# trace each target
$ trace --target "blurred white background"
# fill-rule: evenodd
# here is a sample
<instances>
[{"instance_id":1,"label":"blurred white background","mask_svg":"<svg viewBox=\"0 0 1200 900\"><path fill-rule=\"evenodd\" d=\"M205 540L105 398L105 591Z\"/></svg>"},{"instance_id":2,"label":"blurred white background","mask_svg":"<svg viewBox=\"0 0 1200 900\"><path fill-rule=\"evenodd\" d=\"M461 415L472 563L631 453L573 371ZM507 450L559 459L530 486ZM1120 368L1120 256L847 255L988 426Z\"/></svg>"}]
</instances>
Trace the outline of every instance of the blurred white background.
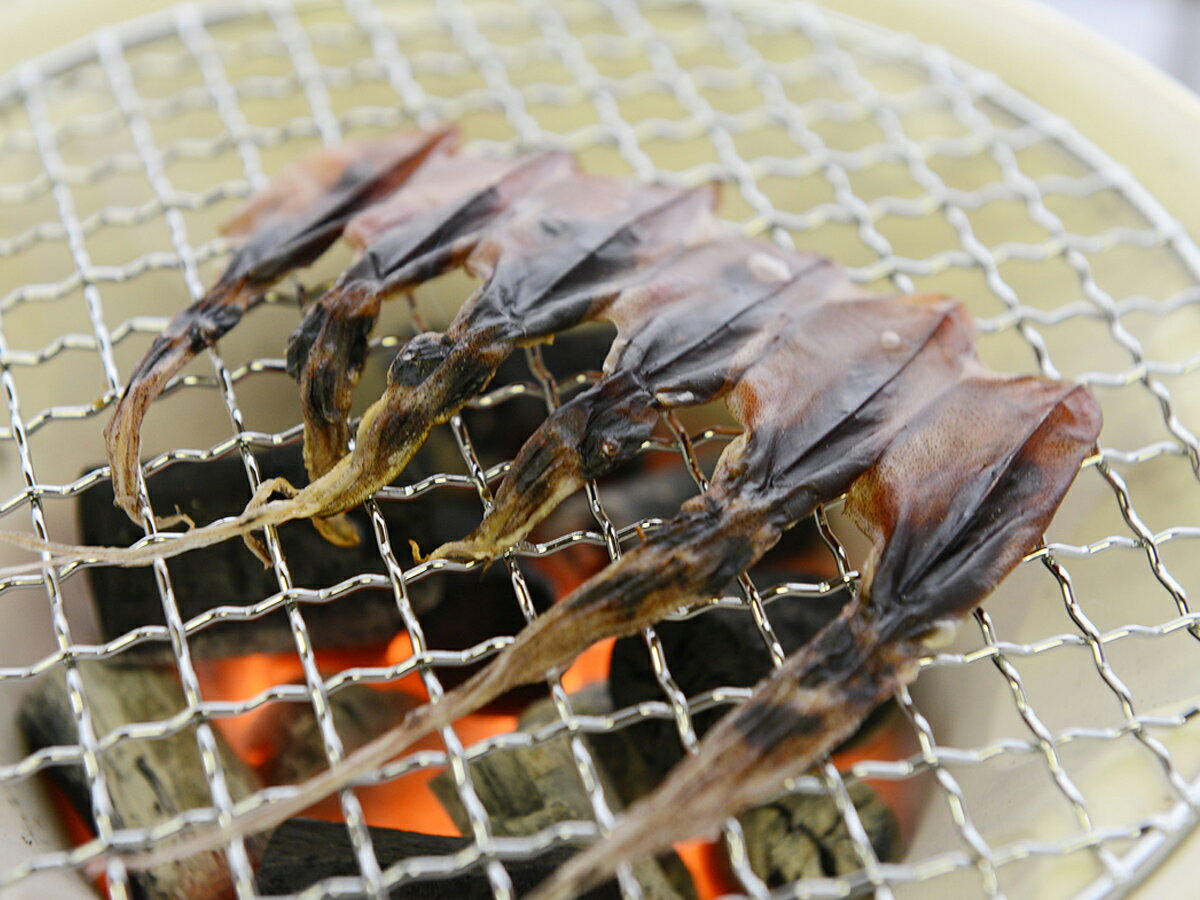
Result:
<instances>
[{"instance_id":1,"label":"blurred white background","mask_svg":"<svg viewBox=\"0 0 1200 900\"><path fill-rule=\"evenodd\" d=\"M1041 0L1047 5L1063 13L1148 60L1194 90L1200 89L1200 0Z\"/></svg>"}]
</instances>

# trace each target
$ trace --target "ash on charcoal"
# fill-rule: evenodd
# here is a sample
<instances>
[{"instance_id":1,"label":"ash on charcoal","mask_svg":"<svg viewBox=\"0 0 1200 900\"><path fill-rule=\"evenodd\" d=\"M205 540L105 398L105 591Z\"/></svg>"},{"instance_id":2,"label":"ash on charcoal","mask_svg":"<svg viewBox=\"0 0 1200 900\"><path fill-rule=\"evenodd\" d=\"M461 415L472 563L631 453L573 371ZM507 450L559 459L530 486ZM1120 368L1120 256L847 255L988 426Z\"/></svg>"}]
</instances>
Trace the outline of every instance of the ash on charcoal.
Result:
<instances>
[{"instance_id":1,"label":"ash on charcoal","mask_svg":"<svg viewBox=\"0 0 1200 900\"><path fill-rule=\"evenodd\" d=\"M833 800L829 796L792 794L738 817L745 835L751 869L771 888L779 887L802 878L835 877L860 870L863 863ZM898 859L900 854L900 828L893 812L868 785L859 782L848 785L848 792L878 859L886 862Z\"/></svg>"},{"instance_id":2,"label":"ash on charcoal","mask_svg":"<svg viewBox=\"0 0 1200 900\"><path fill-rule=\"evenodd\" d=\"M411 585L410 596L429 633L430 647L459 649L498 634L512 634L524 624L507 576L498 570L478 575L439 575ZM240 541L228 541L168 560L175 600L185 621L217 606L253 605L280 590L274 573L264 567ZM201 463L169 466L146 480L156 510L180 510L201 523L239 512L250 497L241 459L230 457ZM278 529L284 553L296 587L323 588L364 573L387 574L373 539L365 510L358 509L349 514L366 538L357 547L341 548L328 544L308 522L291 522ZM339 648L380 644L404 628L391 587L383 589L358 588L329 603L304 604L304 615L316 648ZM164 623L161 600L152 569L99 566L87 569L103 640L110 640L140 626ZM382 502L380 506L398 553L405 553L410 538L427 547L459 535L463 523L479 519L479 502L469 491L445 491L411 502ZM199 657L290 651L295 643L285 613L281 610L251 621L217 623L194 633L189 639L190 650ZM81 495L78 509L83 540L88 543L129 544L144 533L113 502L111 483L99 482ZM264 477L278 475L303 481L304 471L299 445L272 449L256 453ZM536 572L526 577L538 608L546 608L553 600L548 585ZM157 641L133 649L144 657L170 658L170 648ZM464 616L460 608L442 613L439 605L448 598L457 606L467 601L483 615ZM458 668L460 679L470 673Z\"/></svg>"},{"instance_id":3,"label":"ash on charcoal","mask_svg":"<svg viewBox=\"0 0 1200 900\"><path fill-rule=\"evenodd\" d=\"M153 739L120 738L98 756L113 808L114 825L119 828L153 826L181 812L214 804L199 755L194 726L189 726L165 737ZM188 708L174 670L145 667L125 667L93 661L78 661L79 673L95 733L102 739L113 730L134 722L162 722ZM235 892L223 853L211 850L131 876L137 895L144 900L178 900L182 898L231 899ZM79 739L63 667L42 675L20 705L19 725L31 748L78 744ZM94 830L89 782L81 765L50 767L45 771ZM214 734L227 788L236 802L261 787L255 772L235 756L219 734ZM253 861L258 856L264 839L250 836L245 843Z\"/></svg>"},{"instance_id":4,"label":"ash on charcoal","mask_svg":"<svg viewBox=\"0 0 1200 900\"><path fill-rule=\"evenodd\" d=\"M271 704L263 719L255 725L275 747L263 769L263 775L269 784L294 784L329 767L324 740L311 703L286 702ZM329 694L328 701L336 732L347 755L399 722L408 711L420 705L420 701L404 691L382 690L364 685L353 685Z\"/></svg>"},{"instance_id":5,"label":"ash on charcoal","mask_svg":"<svg viewBox=\"0 0 1200 900\"><path fill-rule=\"evenodd\" d=\"M526 836L567 820L592 821L595 815L578 770L567 734L521 747L495 749L470 764L472 783L488 815L493 833L498 836ZM625 729L610 734L582 736L592 754L603 793L614 810L620 810L622 793L615 782L643 779L638 787L644 792L654 786L644 780L650 775ZM635 865L633 870L648 900L676 900L696 897L689 873L674 853ZM442 772L429 785L460 830L469 830L470 824L450 772ZM604 685L597 683L569 696L573 711L580 715L605 715L613 710ZM519 721L520 730L528 735L560 719L552 701L547 699L531 706Z\"/></svg>"},{"instance_id":6,"label":"ash on charcoal","mask_svg":"<svg viewBox=\"0 0 1200 900\"><path fill-rule=\"evenodd\" d=\"M257 890L264 895L293 894L323 879L338 876L358 876L360 872L346 827L340 824L297 818L286 821L271 834L257 877ZM450 855L469 846L471 842L464 839L373 827L368 829L377 859L383 869L412 857ZM493 900L494 894L485 874L478 868L443 878L402 882L389 890L389 900ZM525 895L575 853L571 848L553 847L530 859L503 861L517 895ZM611 881L584 894L579 900L620 900L621 895L615 883Z\"/></svg>"}]
</instances>

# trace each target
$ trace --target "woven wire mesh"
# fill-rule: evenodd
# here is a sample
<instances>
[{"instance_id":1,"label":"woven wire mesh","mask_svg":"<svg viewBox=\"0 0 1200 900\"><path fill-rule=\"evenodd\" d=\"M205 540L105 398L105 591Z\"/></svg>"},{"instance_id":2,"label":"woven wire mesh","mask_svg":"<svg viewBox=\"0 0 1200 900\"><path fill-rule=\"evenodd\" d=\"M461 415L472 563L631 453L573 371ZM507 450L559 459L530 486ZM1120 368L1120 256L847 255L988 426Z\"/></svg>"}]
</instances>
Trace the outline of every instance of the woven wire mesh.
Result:
<instances>
[{"instance_id":1,"label":"woven wire mesh","mask_svg":"<svg viewBox=\"0 0 1200 900\"><path fill-rule=\"evenodd\" d=\"M8 404L1 510L10 524L29 515L36 533L70 540L67 506L108 469L74 475L100 454L100 430L124 376L171 311L201 295L227 251L214 225L283 163L317 144L416 122L458 121L480 146L570 148L588 168L678 184L726 181L723 215L745 233L830 253L862 284L881 290L942 290L966 300L981 329L981 354L997 369L1077 378L1093 386L1106 410L1102 453L1087 465L1040 551L1015 573L951 647L924 660L920 682L897 696L915 752L899 759L862 759L842 773L830 763L790 788L832 796L862 864L858 873L768 890L750 869L736 822L724 833L735 875L748 896L1024 896L1036 878L1052 896L1116 895L1141 879L1195 824L1200 761L1194 746L1196 617L1185 586L1200 577L1194 555L1200 452L1200 252L1174 220L1122 169L1056 116L938 49L801 4L566 2L263 2L181 9L109 32L19 69L0 82L0 272L0 378ZM391 544L378 505L453 490L475 490L485 507L503 464L484 468L462 418L451 422L463 469L384 489L368 506L386 572L314 591L295 587L277 541L268 535L279 591L249 607L223 606L183 622L166 565L155 567L166 625L146 625L105 644L90 643L72 598L79 566L3 582L7 602L42 609L45 633L1 660L0 683L18 692L50 671L66 670L79 742L4 761L0 781L16 792L49 766L82 765L89 778L98 837L74 849L38 846L0 873L9 889L226 815L235 808L215 748L213 724L273 703L311 702L331 764L344 755L328 698L351 684L390 682L417 671L434 701L443 690L430 663L465 663L501 649L503 638L460 652L427 646L407 588L454 565L409 565ZM560 681L550 678L559 725L465 744L446 728L443 750L411 753L382 769L376 781L447 765L471 823L469 851L379 867L353 790L340 797L362 876L324 881L302 896L382 895L396 882L481 866L498 898L514 894L504 861L608 830L615 817L582 734L620 728L649 716L674 720L684 748L695 747L692 714L748 696L736 687L687 698L676 684L653 629L644 633L664 699L604 716L577 716ZM251 489L261 478L251 448L299 440L279 351L297 313L286 288L175 382L162 402L170 431L148 426L146 471L240 453ZM494 837L465 763L493 751L567 734L595 821L562 823L528 838ZM213 802L143 830L116 827L99 754L116 742L149 739L194 728ZM305 683L276 685L245 701L205 699L188 640L217 622L248 621L285 609ZM92 727L79 660L110 660L151 641L171 646L188 706L183 715L101 735ZM415 654L400 665L320 671L304 612L364 584L392 590ZM845 787L855 777L924 790L922 816L903 863L878 860ZM750 606L772 661L783 657L770 623L772 604L805 602L856 580L835 504L817 517L837 575L823 582L741 583L741 593L700 606ZM618 528L605 512L603 487L588 486L595 526L522 548L505 560L521 611L534 614L519 558L552 556L585 541L617 554L655 521ZM564 378L529 352L529 381L493 386L477 405L497 405L537 392L549 408L587 377ZM675 455L703 483L698 449L728 439L723 429L674 420L647 452ZM256 897L247 849L237 840L227 856L240 897ZM106 856L110 893L129 897L131 880L118 855ZM626 897L641 896L627 867L620 880ZM273 788L236 805L258 804L287 788ZM144 495L143 526L154 532L153 511ZM398 339L384 335L374 346L384 356Z\"/></svg>"}]
</instances>

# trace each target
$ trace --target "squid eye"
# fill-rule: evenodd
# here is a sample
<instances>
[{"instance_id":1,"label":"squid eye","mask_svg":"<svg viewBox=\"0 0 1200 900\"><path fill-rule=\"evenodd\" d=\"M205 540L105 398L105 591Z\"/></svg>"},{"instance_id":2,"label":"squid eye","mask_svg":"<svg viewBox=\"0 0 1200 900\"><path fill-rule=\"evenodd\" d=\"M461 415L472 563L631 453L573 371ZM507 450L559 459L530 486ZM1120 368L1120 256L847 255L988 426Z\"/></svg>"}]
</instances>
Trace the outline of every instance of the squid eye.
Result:
<instances>
[{"instance_id":1,"label":"squid eye","mask_svg":"<svg viewBox=\"0 0 1200 900\"><path fill-rule=\"evenodd\" d=\"M390 383L403 386L414 387L424 382L448 355L450 343L443 335L427 333L415 336L397 355L389 368L388 379Z\"/></svg>"}]
</instances>

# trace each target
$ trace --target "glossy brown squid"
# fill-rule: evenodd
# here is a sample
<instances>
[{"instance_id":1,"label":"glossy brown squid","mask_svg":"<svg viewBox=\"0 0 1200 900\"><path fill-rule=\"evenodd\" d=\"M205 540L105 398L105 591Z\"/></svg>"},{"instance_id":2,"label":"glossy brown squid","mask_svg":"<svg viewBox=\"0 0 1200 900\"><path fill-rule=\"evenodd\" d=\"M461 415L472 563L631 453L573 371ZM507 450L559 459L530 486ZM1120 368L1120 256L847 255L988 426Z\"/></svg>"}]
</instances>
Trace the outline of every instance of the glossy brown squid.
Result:
<instances>
[{"instance_id":1,"label":"glossy brown squid","mask_svg":"<svg viewBox=\"0 0 1200 900\"><path fill-rule=\"evenodd\" d=\"M17 534L1 535L7 542L73 559L83 558L122 565L141 565L241 535L265 563L268 557L253 532L297 518L328 519L356 505L400 474L433 427L447 420L488 384L498 365L518 347L548 341L557 333L599 315L615 296L661 258L693 243L712 239L719 227L713 213L718 194L713 184L682 190L610 176L575 175L556 180L526 197L481 238L464 265L469 272L485 280L444 333L427 332L412 338L391 363L385 394L366 411L358 427L354 449L325 474L299 491L282 478L264 482L241 515L137 548L82 547L41 541ZM321 532L342 544L358 541L358 534L328 522ZM271 500L274 493L284 493L285 499Z\"/></svg>"},{"instance_id":2,"label":"glossy brown squid","mask_svg":"<svg viewBox=\"0 0 1200 900\"><path fill-rule=\"evenodd\" d=\"M703 738L698 754L677 766L657 790L632 806L610 835L574 858L531 895L529 900L568 900L610 876L619 863L655 855L679 840L717 828L726 818L779 794L784 782L817 764L898 687L915 679L926 636L937 625L967 616L1024 556L1034 549L1085 458L1093 451L1101 423L1098 403L1084 388L1061 382L977 372L966 377L913 418L875 464L850 488L846 511L873 542L858 596L827 626L754 689L751 699L728 715Z\"/></svg>"},{"instance_id":3,"label":"glossy brown squid","mask_svg":"<svg viewBox=\"0 0 1200 900\"><path fill-rule=\"evenodd\" d=\"M913 416L973 362L974 332L960 303L943 298L898 296L833 299L824 303L808 299L781 310L746 348L746 366L729 394L729 404L747 429L723 454L709 490L686 504L682 514L526 627L490 665L436 703L412 711L402 724L349 756L342 765L304 783L297 798L257 810L237 823L248 832L269 826L391 759L416 740L477 709L517 685L538 681L603 637L631 634L688 602L707 599L775 544L783 530L823 501L838 496L873 462ZM825 281L833 298L854 292L840 276ZM182 844L191 853L203 839Z\"/></svg>"},{"instance_id":4,"label":"glossy brown squid","mask_svg":"<svg viewBox=\"0 0 1200 900\"><path fill-rule=\"evenodd\" d=\"M310 309L288 342L287 370L299 381L304 419L304 455L310 479L324 475L347 450L350 434L348 415L353 391L365 364L369 337L383 301L464 262L488 226L531 191L575 171L574 158L567 153L549 153L506 160L468 154L435 156L392 196L355 217L346 229L345 238L361 255Z\"/></svg>"},{"instance_id":5,"label":"glossy brown squid","mask_svg":"<svg viewBox=\"0 0 1200 900\"><path fill-rule=\"evenodd\" d=\"M141 427L150 403L161 393L168 381L193 358L234 327L265 290L292 271L311 264L338 239L352 216L402 183L433 151L452 148L457 141L457 129L444 128L429 132L406 132L379 139L353 142L314 152L280 172L225 225L222 232L238 243L219 281L199 300L175 315L135 368L104 431L117 504L136 520L138 512L137 491Z\"/></svg>"}]
</instances>

